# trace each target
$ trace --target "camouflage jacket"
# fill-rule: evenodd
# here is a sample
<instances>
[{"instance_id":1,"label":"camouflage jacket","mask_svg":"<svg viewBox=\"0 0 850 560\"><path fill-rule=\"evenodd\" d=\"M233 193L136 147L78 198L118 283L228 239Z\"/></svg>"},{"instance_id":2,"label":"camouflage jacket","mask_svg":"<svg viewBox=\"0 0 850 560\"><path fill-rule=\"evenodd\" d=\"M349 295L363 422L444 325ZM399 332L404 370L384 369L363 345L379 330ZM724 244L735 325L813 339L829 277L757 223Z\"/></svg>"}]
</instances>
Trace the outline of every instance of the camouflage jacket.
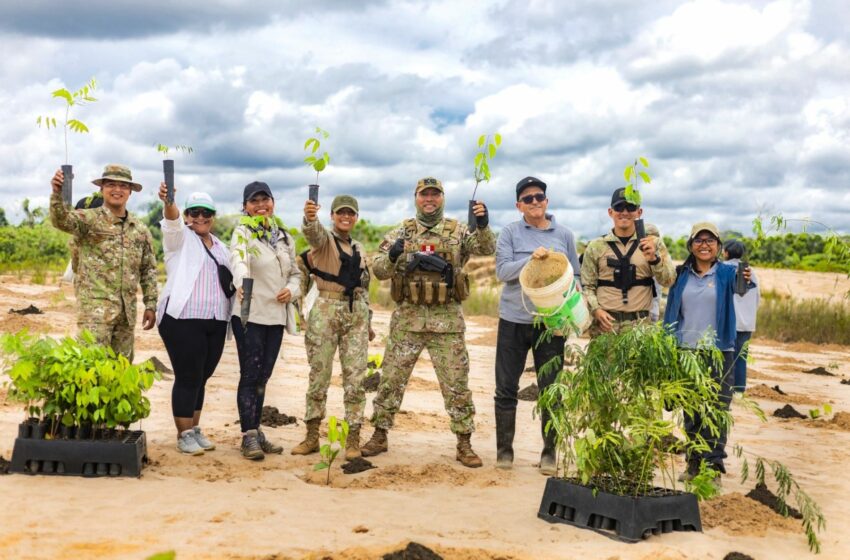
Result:
<instances>
[{"instance_id":1,"label":"camouflage jacket","mask_svg":"<svg viewBox=\"0 0 850 560\"><path fill-rule=\"evenodd\" d=\"M598 280L614 280L613 270L608 263L608 257L617 258L608 242L614 242L623 256L627 253L627 248L610 230L606 235L592 240L587 246L583 255L581 271L582 293L591 311L601 308L607 311L619 311L624 312L649 311L653 299L651 286L632 286L628 294L628 303L623 304L621 289L608 286L598 286ZM636 268L636 279L652 277L665 287L669 287L675 281L675 268L657 227L647 223L647 236L656 236L656 249L661 261L651 266L639 249L634 252L630 261ZM634 233L629 243L629 248L636 238Z\"/></svg>"},{"instance_id":2,"label":"camouflage jacket","mask_svg":"<svg viewBox=\"0 0 850 560\"><path fill-rule=\"evenodd\" d=\"M440 305L418 305L406 301L397 305L393 313L393 323L404 330L416 332L465 332L465 327L461 304L455 301ZM372 269L375 276L381 280L390 279L393 275L402 273L407 265L407 260L403 254L394 263L389 259L388 252L398 238L405 238L405 253L412 253L419 250L422 245L438 245L440 240L445 234L447 220L445 219L432 228L426 228L417 222L415 232L407 233L403 224L387 233L379 248L378 253L372 261ZM460 261L464 266L471 255L491 255L495 253L496 240L495 235L489 227L470 233L465 223L457 223L459 229L455 235L460 239Z\"/></svg>"},{"instance_id":3,"label":"camouflage jacket","mask_svg":"<svg viewBox=\"0 0 850 560\"><path fill-rule=\"evenodd\" d=\"M50 200L50 219L55 227L72 235L78 256L76 284L79 309L80 314L103 316L103 321L110 322L121 313L123 306L131 323L135 324L137 288L141 284L145 309L155 309L157 302L157 267L150 231L137 218L128 212L126 219L117 218L105 207L82 210L74 210L63 203L61 194L54 193Z\"/></svg>"}]
</instances>

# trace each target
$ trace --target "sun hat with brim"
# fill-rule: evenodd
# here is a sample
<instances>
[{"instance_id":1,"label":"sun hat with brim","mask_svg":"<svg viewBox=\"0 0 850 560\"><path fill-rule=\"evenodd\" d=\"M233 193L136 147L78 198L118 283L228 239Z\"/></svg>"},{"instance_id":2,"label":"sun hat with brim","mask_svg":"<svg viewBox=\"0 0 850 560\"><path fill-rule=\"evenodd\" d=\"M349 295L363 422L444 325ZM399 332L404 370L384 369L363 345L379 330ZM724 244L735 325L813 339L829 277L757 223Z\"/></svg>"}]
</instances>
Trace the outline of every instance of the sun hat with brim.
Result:
<instances>
[{"instance_id":1,"label":"sun hat with brim","mask_svg":"<svg viewBox=\"0 0 850 560\"><path fill-rule=\"evenodd\" d=\"M717 226L710 222L700 222L693 225L690 235L688 239L688 245L690 245L694 239L700 232L705 231L711 233L720 243L721 239L720 232Z\"/></svg>"},{"instance_id":2,"label":"sun hat with brim","mask_svg":"<svg viewBox=\"0 0 850 560\"><path fill-rule=\"evenodd\" d=\"M192 208L204 208L216 212L216 208L213 200L210 195L204 192L193 192L188 197L185 206L185 210L188 210Z\"/></svg>"},{"instance_id":3,"label":"sun hat with brim","mask_svg":"<svg viewBox=\"0 0 850 560\"><path fill-rule=\"evenodd\" d=\"M133 181L131 172L128 166L117 164L107 164L104 168L101 178L93 180L92 183L97 186L102 187L103 183L109 181L113 181L126 183L130 185L133 191L138 192L142 190L142 185Z\"/></svg>"}]
</instances>

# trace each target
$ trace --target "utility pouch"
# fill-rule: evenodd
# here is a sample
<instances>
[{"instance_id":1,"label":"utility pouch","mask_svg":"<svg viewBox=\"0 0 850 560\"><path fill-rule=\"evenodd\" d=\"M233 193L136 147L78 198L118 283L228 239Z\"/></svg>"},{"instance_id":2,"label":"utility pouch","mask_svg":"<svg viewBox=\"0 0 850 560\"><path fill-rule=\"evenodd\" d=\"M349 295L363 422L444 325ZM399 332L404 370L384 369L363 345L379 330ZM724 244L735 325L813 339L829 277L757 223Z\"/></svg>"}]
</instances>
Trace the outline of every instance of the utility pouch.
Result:
<instances>
[{"instance_id":1,"label":"utility pouch","mask_svg":"<svg viewBox=\"0 0 850 560\"><path fill-rule=\"evenodd\" d=\"M401 303L404 299L404 280L402 276L398 274L396 274L391 277L390 294L393 301L397 303Z\"/></svg>"},{"instance_id":2,"label":"utility pouch","mask_svg":"<svg viewBox=\"0 0 850 560\"><path fill-rule=\"evenodd\" d=\"M455 277L453 289L454 296L458 302L462 302L468 298L470 294L470 283L468 275L464 272L460 272Z\"/></svg>"},{"instance_id":3,"label":"utility pouch","mask_svg":"<svg viewBox=\"0 0 850 560\"><path fill-rule=\"evenodd\" d=\"M410 302L417 305L420 301L420 294L421 282L416 281L408 282L409 296Z\"/></svg>"},{"instance_id":4,"label":"utility pouch","mask_svg":"<svg viewBox=\"0 0 850 560\"><path fill-rule=\"evenodd\" d=\"M424 290L424 294L423 301L426 305L430 305L435 303L434 298L434 292L435 284L430 281L423 282Z\"/></svg>"},{"instance_id":5,"label":"utility pouch","mask_svg":"<svg viewBox=\"0 0 850 560\"><path fill-rule=\"evenodd\" d=\"M437 303L444 304L448 303L448 285L442 282L437 285Z\"/></svg>"}]
</instances>

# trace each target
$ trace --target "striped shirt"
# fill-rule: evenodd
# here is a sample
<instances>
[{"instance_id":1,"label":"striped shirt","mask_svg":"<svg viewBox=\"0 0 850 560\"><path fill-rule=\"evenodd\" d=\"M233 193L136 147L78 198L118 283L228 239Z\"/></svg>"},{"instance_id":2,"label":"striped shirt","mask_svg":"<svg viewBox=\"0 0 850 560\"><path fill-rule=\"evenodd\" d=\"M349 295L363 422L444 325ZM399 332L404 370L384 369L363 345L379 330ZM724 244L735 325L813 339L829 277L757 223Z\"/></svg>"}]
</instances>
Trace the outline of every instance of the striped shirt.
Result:
<instances>
[{"instance_id":1,"label":"striped shirt","mask_svg":"<svg viewBox=\"0 0 850 560\"><path fill-rule=\"evenodd\" d=\"M224 321L228 321L230 317L230 301L226 298L219 282L217 264L205 253L203 264L198 274L190 296L180 315L179 319L214 319ZM222 243L215 238L211 252L219 264L228 264L230 257L228 251Z\"/></svg>"}]
</instances>

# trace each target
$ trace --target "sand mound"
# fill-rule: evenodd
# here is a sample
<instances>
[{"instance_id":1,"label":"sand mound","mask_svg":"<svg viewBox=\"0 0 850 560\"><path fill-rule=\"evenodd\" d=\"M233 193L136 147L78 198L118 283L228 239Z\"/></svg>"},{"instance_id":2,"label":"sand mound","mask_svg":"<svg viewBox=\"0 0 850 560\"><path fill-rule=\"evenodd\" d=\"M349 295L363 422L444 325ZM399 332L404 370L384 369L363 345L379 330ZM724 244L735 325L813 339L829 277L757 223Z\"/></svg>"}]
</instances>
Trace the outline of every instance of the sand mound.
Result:
<instances>
[{"instance_id":1,"label":"sand mound","mask_svg":"<svg viewBox=\"0 0 850 560\"><path fill-rule=\"evenodd\" d=\"M759 536L764 536L769 529L788 532L800 532L802 529L798 521L783 517L768 507L749 498L737 492L733 492L711 500L699 503L703 528L708 529L720 528L734 535Z\"/></svg>"},{"instance_id":2,"label":"sand mound","mask_svg":"<svg viewBox=\"0 0 850 560\"><path fill-rule=\"evenodd\" d=\"M48 323L42 319L37 319L30 316L26 316L14 314L7 314L0 322L0 332L9 333L14 333L26 328L31 333L43 333L49 331L50 327Z\"/></svg>"},{"instance_id":3,"label":"sand mound","mask_svg":"<svg viewBox=\"0 0 850 560\"><path fill-rule=\"evenodd\" d=\"M303 556L301 560L372 560L388 558L394 559L401 558L417 558L413 556L403 556L398 554L410 550L410 545L415 543L400 543L392 546L366 547L353 547L338 551L320 551L309 553ZM448 560L524 560L532 558L531 556L495 551L478 548L471 548L449 547L428 544L426 548L441 558ZM263 560L283 560L287 557L267 557Z\"/></svg>"},{"instance_id":4,"label":"sand mound","mask_svg":"<svg viewBox=\"0 0 850 560\"><path fill-rule=\"evenodd\" d=\"M783 394L764 384L759 384L746 389L746 396L753 398L758 398L788 403L812 405L816 406L823 403L819 400L803 395L788 393Z\"/></svg>"},{"instance_id":5,"label":"sand mound","mask_svg":"<svg viewBox=\"0 0 850 560\"><path fill-rule=\"evenodd\" d=\"M402 410L396 414L394 421L394 427L402 431L409 431L413 432L426 431L449 431L450 427L450 421L447 414L434 413L430 412L427 413Z\"/></svg>"},{"instance_id":6,"label":"sand mound","mask_svg":"<svg viewBox=\"0 0 850 560\"><path fill-rule=\"evenodd\" d=\"M438 463L431 463L423 466L401 465L391 465L369 472L368 476L355 478L350 484L350 488L377 489L392 489L438 485L461 486L472 485L478 487L488 487L505 485L509 483L512 477L510 471L480 470L464 469Z\"/></svg>"}]
</instances>

